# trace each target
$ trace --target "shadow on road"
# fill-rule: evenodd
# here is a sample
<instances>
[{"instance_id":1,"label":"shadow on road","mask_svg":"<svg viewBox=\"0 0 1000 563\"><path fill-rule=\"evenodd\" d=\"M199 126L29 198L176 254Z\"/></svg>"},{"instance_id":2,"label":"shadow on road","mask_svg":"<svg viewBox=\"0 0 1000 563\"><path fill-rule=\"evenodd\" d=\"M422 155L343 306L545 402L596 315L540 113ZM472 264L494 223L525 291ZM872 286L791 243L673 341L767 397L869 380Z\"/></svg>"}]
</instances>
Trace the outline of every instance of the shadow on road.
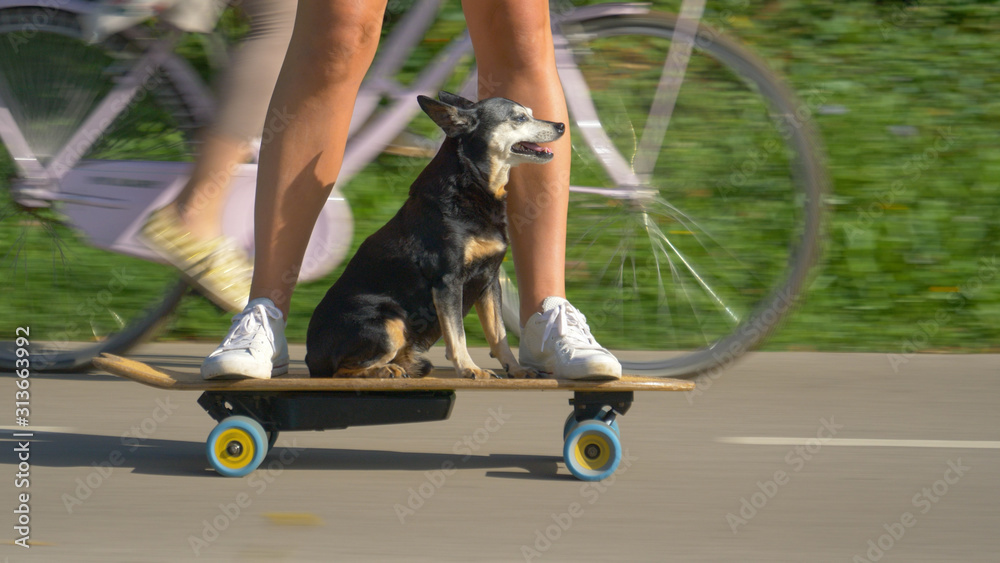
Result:
<instances>
[{"instance_id":1,"label":"shadow on road","mask_svg":"<svg viewBox=\"0 0 1000 563\"><path fill-rule=\"evenodd\" d=\"M557 473L561 457L529 455L458 455L431 453L321 448L294 448L292 456L282 454L292 440L282 436L257 471L274 470L376 471L389 470L422 472L451 468L459 471L474 470L487 470L486 476L499 478L573 480L571 475ZM216 476L207 465L204 442L126 438L57 432L36 432L32 440L31 460L33 465L48 467L78 467L89 468L98 465L133 468L133 473L178 476ZM17 465L14 457L6 457L0 465ZM4 448L13 447L14 439L4 436Z\"/></svg>"}]
</instances>

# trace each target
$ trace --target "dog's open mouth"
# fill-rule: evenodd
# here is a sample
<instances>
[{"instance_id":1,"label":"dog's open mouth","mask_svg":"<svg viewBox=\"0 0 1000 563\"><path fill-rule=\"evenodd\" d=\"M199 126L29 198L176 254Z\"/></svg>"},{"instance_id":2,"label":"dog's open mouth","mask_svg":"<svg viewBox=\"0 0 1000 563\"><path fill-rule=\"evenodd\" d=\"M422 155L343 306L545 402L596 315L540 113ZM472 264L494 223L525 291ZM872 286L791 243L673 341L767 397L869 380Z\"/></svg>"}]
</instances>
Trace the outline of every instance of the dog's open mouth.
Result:
<instances>
[{"instance_id":1,"label":"dog's open mouth","mask_svg":"<svg viewBox=\"0 0 1000 563\"><path fill-rule=\"evenodd\" d=\"M511 152L518 154L531 156L548 157L554 155L550 149L528 141L523 141L514 144L511 148Z\"/></svg>"}]
</instances>

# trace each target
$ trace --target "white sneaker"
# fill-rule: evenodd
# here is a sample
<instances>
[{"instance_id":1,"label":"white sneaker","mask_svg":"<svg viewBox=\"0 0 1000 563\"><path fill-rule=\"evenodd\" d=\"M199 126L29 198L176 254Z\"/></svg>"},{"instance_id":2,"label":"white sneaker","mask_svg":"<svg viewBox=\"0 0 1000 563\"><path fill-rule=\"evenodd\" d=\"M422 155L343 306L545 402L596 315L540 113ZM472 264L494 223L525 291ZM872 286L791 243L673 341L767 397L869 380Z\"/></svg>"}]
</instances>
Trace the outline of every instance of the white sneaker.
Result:
<instances>
[{"instance_id":1,"label":"white sneaker","mask_svg":"<svg viewBox=\"0 0 1000 563\"><path fill-rule=\"evenodd\" d=\"M265 379L287 373L289 360L287 342L284 335L285 323L281 312L268 298L258 298L249 302L243 312L233 317L233 323L226 337L220 346L206 358L201 367L202 377L206 379L221 378L246 378Z\"/></svg>"},{"instance_id":2,"label":"white sneaker","mask_svg":"<svg viewBox=\"0 0 1000 563\"><path fill-rule=\"evenodd\" d=\"M543 312L534 314L522 329L519 352L519 363L525 367L530 367L559 379L621 379L621 365L609 351L600 346L591 333L584 315L566 300L559 297L547 297L542 304Z\"/></svg>"}]
</instances>

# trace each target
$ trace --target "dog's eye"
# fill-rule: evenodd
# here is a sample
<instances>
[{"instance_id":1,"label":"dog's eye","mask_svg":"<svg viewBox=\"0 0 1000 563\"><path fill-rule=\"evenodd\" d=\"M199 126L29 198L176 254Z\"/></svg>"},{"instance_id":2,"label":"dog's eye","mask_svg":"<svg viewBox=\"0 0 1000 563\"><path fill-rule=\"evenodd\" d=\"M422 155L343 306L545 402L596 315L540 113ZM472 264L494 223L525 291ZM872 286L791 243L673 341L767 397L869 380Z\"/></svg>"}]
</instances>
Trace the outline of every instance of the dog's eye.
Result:
<instances>
[{"instance_id":1,"label":"dog's eye","mask_svg":"<svg viewBox=\"0 0 1000 563\"><path fill-rule=\"evenodd\" d=\"M521 123L528 121L528 119L526 115L520 114L515 117L513 121Z\"/></svg>"}]
</instances>

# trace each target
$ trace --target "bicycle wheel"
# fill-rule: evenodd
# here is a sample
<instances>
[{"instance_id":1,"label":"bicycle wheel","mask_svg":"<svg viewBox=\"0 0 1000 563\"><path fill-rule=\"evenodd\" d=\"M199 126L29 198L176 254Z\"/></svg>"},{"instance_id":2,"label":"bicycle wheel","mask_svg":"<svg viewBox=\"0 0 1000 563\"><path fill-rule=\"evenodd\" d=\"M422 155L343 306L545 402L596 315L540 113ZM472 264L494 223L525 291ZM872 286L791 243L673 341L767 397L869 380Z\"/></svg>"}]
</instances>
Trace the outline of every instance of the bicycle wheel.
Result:
<instances>
[{"instance_id":1,"label":"bicycle wheel","mask_svg":"<svg viewBox=\"0 0 1000 563\"><path fill-rule=\"evenodd\" d=\"M572 185L571 197L567 246L567 296L587 315L595 336L605 346L619 351L626 372L687 378L726 365L761 342L784 317L803 288L819 253L822 196L827 183L817 137L808 118L821 100L816 94L800 102L756 56L709 28L701 26L664 136L653 104L664 78L667 56L678 20L666 14L597 17L563 27L602 128L631 171L634 186L615 180L580 133L582 123L575 124ZM566 92L571 109L580 106L578 89Z\"/></svg>"},{"instance_id":2,"label":"bicycle wheel","mask_svg":"<svg viewBox=\"0 0 1000 563\"><path fill-rule=\"evenodd\" d=\"M11 197L27 181L12 176L13 162L0 149L0 238L3 242L0 259L3 275L1 290L8 296L0 302L0 317L6 320L0 341L0 369L14 366L14 327L30 327L31 367L36 370L73 370L87 365L100 352L122 352L157 325L181 299L186 287L169 267L96 249L63 220L59 204ZM46 166L68 143L96 106L144 52L145 39L138 28L93 45L83 42L76 14L42 7L20 7L0 10L0 96L32 153ZM197 124L196 113L172 78L160 69L143 83L142 91L130 100L80 157L84 160L186 160L192 152L189 133Z\"/></svg>"}]
</instances>

